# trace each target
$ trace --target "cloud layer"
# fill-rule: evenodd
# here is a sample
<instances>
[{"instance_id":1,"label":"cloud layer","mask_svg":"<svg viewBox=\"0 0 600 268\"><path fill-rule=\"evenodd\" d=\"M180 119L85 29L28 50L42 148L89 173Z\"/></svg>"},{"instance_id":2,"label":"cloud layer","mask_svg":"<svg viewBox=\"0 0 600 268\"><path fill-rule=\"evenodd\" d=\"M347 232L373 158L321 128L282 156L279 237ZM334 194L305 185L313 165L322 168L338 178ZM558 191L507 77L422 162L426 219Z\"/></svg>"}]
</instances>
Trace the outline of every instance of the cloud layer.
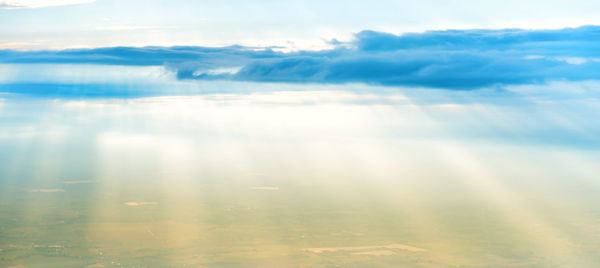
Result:
<instances>
[{"instance_id":1,"label":"cloud layer","mask_svg":"<svg viewBox=\"0 0 600 268\"><path fill-rule=\"evenodd\" d=\"M91 49L76 49L56 51L20 51L0 50L0 63L106 64L113 65L164 66L176 72L179 79L249 81L260 82L325 83L360 83L390 86L410 86L452 89L471 89L509 85L536 84L559 80L578 81L600 79L600 25L557 30L527 30L515 29L493 30L462 30L432 31L399 35L372 31L363 31L356 34L353 41L346 43L333 40L334 49L318 51L277 52L274 48L257 48L237 46L216 48L200 47L115 47Z\"/></svg>"}]
</instances>

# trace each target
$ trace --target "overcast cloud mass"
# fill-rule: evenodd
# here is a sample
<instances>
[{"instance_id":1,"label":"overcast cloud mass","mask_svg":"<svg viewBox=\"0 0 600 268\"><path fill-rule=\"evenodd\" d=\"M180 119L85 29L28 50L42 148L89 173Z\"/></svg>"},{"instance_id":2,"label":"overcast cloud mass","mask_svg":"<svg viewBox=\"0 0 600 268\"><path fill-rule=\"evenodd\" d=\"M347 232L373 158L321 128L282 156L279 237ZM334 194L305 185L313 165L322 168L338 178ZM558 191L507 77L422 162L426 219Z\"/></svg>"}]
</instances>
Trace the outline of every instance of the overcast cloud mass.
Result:
<instances>
[{"instance_id":1,"label":"overcast cloud mass","mask_svg":"<svg viewBox=\"0 0 600 268\"><path fill-rule=\"evenodd\" d=\"M114 65L162 66L175 71L178 79L249 81L257 82L330 83L336 84L354 82L390 86L417 86L450 89L472 89L497 86L544 83L548 81L559 80L577 81L598 79L600 75L597 71L600 66L600 26L584 26L577 28L569 28L558 30L526 30L516 29L494 30L461 30L431 31L398 35L367 30L357 33L351 42L330 41L336 48L318 51L277 52L274 48L264 48L233 46L216 48L206 47L114 47L91 49L73 49L53 51L20 51L6 50L0 51L0 63L13 63L93 64Z\"/></svg>"}]
</instances>

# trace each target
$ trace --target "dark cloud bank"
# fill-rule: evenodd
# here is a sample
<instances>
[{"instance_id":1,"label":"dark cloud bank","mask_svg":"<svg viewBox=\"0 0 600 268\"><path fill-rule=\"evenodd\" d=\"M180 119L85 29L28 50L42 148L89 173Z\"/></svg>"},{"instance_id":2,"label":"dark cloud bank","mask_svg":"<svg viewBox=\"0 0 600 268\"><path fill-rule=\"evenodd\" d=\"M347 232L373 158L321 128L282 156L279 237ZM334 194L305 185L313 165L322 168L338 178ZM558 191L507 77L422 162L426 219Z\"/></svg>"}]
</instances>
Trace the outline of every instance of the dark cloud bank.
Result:
<instances>
[{"instance_id":1,"label":"dark cloud bank","mask_svg":"<svg viewBox=\"0 0 600 268\"><path fill-rule=\"evenodd\" d=\"M91 49L75 49L56 51L24 51L0 50L0 63L67 63L152 66L163 65L175 71L179 79L250 81L260 82L327 83L343 83L356 82L369 84L393 86L419 86L452 89L471 89L494 86L543 83L549 80L568 80L572 81L600 79L600 25L556 30L529 30L515 29L493 30L462 30L432 31L399 35L372 31L363 31L355 35L355 40L348 43L332 42L336 47L330 50L318 51L303 51L288 53L277 52L270 49L260 49L238 46L216 48L200 47L115 47ZM221 71L229 68L240 68L236 73Z\"/></svg>"}]
</instances>

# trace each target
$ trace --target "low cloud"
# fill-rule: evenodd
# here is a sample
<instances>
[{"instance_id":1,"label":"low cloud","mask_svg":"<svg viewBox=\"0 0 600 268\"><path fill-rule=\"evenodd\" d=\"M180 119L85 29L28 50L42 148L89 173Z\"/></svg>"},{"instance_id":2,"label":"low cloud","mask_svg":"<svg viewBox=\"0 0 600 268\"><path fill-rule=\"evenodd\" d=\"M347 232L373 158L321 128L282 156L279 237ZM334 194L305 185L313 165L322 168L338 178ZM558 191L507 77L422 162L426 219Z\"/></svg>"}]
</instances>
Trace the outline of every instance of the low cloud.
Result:
<instances>
[{"instance_id":1,"label":"low cloud","mask_svg":"<svg viewBox=\"0 0 600 268\"><path fill-rule=\"evenodd\" d=\"M75 49L56 51L20 51L0 50L0 63L29 63L135 65L144 66L161 65L174 71L180 80L220 80L266 82L341 84L346 83L360 83L376 85L428 87L459 90L511 85L538 84L557 80L578 81L599 79L600 59L600 26L585 26L577 28L569 28L557 30L529 30L515 29L493 30L460 30L432 31L399 35L373 31L363 31L356 34L354 40L347 43L334 41L335 48L321 51L301 51L286 53L276 51L271 48L259 49L251 47L234 46L217 48L201 47L115 47L91 49ZM214 70L236 70L232 71L218 71Z\"/></svg>"}]
</instances>

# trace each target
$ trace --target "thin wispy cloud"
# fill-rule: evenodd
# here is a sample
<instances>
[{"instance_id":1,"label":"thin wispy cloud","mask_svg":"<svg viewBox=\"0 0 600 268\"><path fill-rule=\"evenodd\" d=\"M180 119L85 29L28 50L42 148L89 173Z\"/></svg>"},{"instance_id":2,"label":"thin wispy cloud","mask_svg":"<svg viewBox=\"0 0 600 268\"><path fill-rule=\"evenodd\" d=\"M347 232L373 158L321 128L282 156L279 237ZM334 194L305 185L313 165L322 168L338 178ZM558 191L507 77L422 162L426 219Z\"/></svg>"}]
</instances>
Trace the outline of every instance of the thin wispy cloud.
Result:
<instances>
[{"instance_id":1,"label":"thin wispy cloud","mask_svg":"<svg viewBox=\"0 0 600 268\"><path fill-rule=\"evenodd\" d=\"M0 1L0 8L5 9L29 8L38 8L52 6L56 6L71 5L76 4L91 3L96 0L9 0L7 1Z\"/></svg>"},{"instance_id":2,"label":"thin wispy cloud","mask_svg":"<svg viewBox=\"0 0 600 268\"><path fill-rule=\"evenodd\" d=\"M37 44L34 42L0 42L0 49L18 49L27 46Z\"/></svg>"},{"instance_id":3,"label":"thin wispy cloud","mask_svg":"<svg viewBox=\"0 0 600 268\"><path fill-rule=\"evenodd\" d=\"M115 25L111 26L100 26L95 28L96 30L101 31L121 31L140 30L148 30L169 29L176 29L179 27L175 26L154 26L134 25Z\"/></svg>"},{"instance_id":4,"label":"thin wispy cloud","mask_svg":"<svg viewBox=\"0 0 600 268\"><path fill-rule=\"evenodd\" d=\"M373 31L363 31L356 34L353 41L344 43L333 40L334 48L320 51L300 51L285 53L269 48L259 50L250 47L236 46L214 48L203 47L114 47L91 49L75 49L56 51L40 51L24 52L5 50L0 52L0 63L75 63L120 65L163 66L175 72L179 80L225 80L236 81L337 84L350 83L360 83L389 86L409 86L451 89L472 89L510 85L538 84L556 80L578 81L599 79L600 52L597 48L600 44L600 26L585 26L557 30L529 30L515 29L493 30L460 30L432 31L399 35ZM236 70L224 72L218 70Z\"/></svg>"}]
</instances>

